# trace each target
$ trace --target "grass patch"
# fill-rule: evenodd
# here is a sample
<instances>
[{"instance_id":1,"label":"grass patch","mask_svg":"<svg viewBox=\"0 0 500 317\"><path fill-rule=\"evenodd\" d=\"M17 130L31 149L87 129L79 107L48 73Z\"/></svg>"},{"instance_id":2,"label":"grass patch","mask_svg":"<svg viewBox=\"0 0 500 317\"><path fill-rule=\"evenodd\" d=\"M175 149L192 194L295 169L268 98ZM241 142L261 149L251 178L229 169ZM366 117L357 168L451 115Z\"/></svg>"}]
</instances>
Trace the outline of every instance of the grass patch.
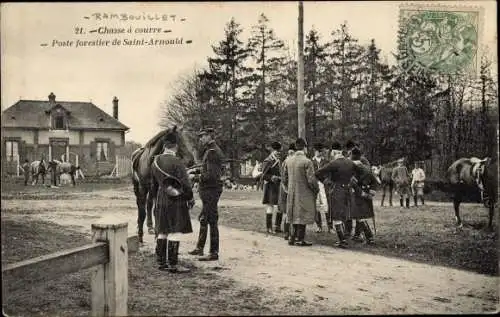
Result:
<instances>
[{"instance_id":1,"label":"grass patch","mask_svg":"<svg viewBox=\"0 0 500 317\"><path fill-rule=\"evenodd\" d=\"M487 231L488 211L481 205L466 204L461 206L461 215L465 224L463 229L459 230L455 227L453 207L450 203L445 205L427 206L402 210L398 207L385 207L375 206L377 235L375 236L376 244L371 246L350 241L350 248L357 251L409 260L424 263L439 265L491 275L498 275L498 234ZM260 203L262 192L243 193L255 202L255 207L226 205L224 201L231 200L240 193L227 191L223 193L219 205L219 224L239 229L264 233L266 228L264 207ZM308 225L306 239L316 244L333 246L337 239L336 235L325 232L315 233L316 225ZM197 219L200 209L196 207L192 213L193 219ZM369 224L373 227L371 220Z\"/></svg>"},{"instance_id":2,"label":"grass patch","mask_svg":"<svg viewBox=\"0 0 500 317\"><path fill-rule=\"evenodd\" d=\"M154 256L147 252L140 251L129 256L129 315L256 315L285 313L285 305L268 294L263 289L254 287L244 287L233 280L208 270L197 268L181 256L181 262L186 266L192 268L192 272L187 274L173 275L157 270ZM4 281L6 291L3 295L3 304L6 313L12 316L36 315L45 316L87 316L91 309L90 302L91 294L90 281L92 268L52 280L46 283L33 285L26 281ZM49 222L39 221L19 222L2 218L2 265L15 262L90 243L90 238L86 235ZM310 307L303 307L305 311L313 309Z\"/></svg>"}]
</instances>

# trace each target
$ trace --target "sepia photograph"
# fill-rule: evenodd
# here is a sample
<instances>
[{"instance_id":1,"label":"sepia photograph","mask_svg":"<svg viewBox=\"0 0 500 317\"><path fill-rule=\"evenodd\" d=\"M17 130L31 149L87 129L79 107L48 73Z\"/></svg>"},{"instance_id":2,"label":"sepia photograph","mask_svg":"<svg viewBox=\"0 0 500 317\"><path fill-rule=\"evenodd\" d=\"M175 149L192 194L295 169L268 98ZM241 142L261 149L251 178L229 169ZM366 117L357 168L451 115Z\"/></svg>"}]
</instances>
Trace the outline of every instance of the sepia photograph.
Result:
<instances>
[{"instance_id":1,"label":"sepia photograph","mask_svg":"<svg viewBox=\"0 0 500 317\"><path fill-rule=\"evenodd\" d=\"M1 113L1 215L2 316L86 316L367 315L492 314L500 312L498 178L499 135L497 5L493 0L459 1L302 1L100 2L4 2L0 3Z\"/></svg>"}]
</instances>

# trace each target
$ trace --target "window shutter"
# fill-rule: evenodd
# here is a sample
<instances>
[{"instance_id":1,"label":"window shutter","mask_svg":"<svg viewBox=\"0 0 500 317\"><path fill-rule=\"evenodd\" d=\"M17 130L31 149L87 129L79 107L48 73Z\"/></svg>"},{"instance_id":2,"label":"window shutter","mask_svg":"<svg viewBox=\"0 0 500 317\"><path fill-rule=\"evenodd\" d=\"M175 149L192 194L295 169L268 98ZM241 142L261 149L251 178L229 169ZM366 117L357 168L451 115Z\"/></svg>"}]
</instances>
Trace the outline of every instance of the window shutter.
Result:
<instances>
[{"instance_id":1,"label":"window shutter","mask_svg":"<svg viewBox=\"0 0 500 317\"><path fill-rule=\"evenodd\" d=\"M94 160L94 162L97 158L97 145L95 141L91 141L93 142L90 142L90 158Z\"/></svg>"},{"instance_id":2,"label":"window shutter","mask_svg":"<svg viewBox=\"0 0 500 317\"><path fill-rule=\"evenodd\" d=\"M111 162L115 162L116 158L116 146L114 142L112 141L110 141L108 146L109 148L108 152L109 156L108 160Z\"/></svg>"}]
</instances>

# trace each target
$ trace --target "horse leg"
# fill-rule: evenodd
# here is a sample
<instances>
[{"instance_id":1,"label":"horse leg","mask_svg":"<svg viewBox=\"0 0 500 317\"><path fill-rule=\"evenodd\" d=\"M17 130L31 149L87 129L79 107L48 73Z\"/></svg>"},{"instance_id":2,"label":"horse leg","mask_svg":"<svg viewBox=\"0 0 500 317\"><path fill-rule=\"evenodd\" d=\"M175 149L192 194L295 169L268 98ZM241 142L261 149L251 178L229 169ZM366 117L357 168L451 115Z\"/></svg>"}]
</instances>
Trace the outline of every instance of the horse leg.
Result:
<instances>
[{"instance_id":1,"label":"horse leg","mask_svg":"<svg viewBox=\"0 0 500 317\"><path fill-rule=\"evenodd\" d=\"M145 211L146 203L146 197L147 193L140 185L136 184L134 184L134 190L136 197L136 202L138 210L138 218L137 222L138 226L138 232L137 230L139 243L143 243L143 226L146 216L146 209Z\"/></svg>"},{"instance_id":2,"label":"horse leg","mask_svg":"<svg viewBox=\"0 0 500 317\"><path fill-rule=\"evenodd\" d=\"M462 199L462 190L460 185L457 185L454 191L453 202L455 214L456 224L460 229L463 226L462 221L460 215L460 210L459 210Z\"/></svg>"},{"instance_id":3,"label":"horse leg","mask_svg":"<svg viewBox=\"0 0 500 317\"><path fill-rule=\"evenodd\" d=\"M391 182L389 185L389 203L391 207L393 206L393 202L392 198L393 192L393 185Z\"/></svg>"},{"instance_id":4,"label":"horse leg","mask_svg":"<svg viewBox=\"0 0 500 317\"><path fill-rule=\"evenodd\" d=\"M382 187L382 192L383 190L382 194L381 203L381 207L383 207L386 194L386 187L385 183Z\"/></svg>"},{"instance_id":5,"label":"horse leg","mask_svg":"<svg viewBox=\"0 0 500 317\"><path fill-rule=\"evenodd\" d=\"M148 233L150 234L154 234L153 221L152 212L152 208L154 200L154 198L150 191L147 195L146 208L146 222L148 229Z\"/></svg>"},{"instance_id":6,"label":"horse leg","mask_svg":"<svg viewBox=\"0 0 500 317\"><path fill-rule=\"evenodd\" d=\"M70 173L72 184L74 186L76 186L75 175L74 171L73 173Z\"/></svg>"}]
</instances>

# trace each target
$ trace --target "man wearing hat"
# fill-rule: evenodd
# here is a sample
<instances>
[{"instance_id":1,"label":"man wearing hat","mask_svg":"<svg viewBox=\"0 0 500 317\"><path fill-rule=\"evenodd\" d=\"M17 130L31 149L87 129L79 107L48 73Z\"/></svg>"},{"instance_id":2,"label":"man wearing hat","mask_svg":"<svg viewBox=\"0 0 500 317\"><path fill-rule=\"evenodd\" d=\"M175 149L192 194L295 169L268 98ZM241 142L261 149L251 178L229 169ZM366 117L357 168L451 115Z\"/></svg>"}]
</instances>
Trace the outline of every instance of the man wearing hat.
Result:
<instances>
[{"instance_id":1,"label":"man wearing hat","mask_svg":"<svg viewBox=\"0 0 500 317\"><path fill-rule=\"evenodd\" d=\"M398 166L393 169L392 174L392 179L395 185L396 189L400 196L400 207L404 207L403 203L405 199L406 204L406 208L409 208L410 196L410 175L404 163L404 159L402 158L397 161Z\"/></svg>"},{"instance_id":2,"label":"man wearing hat","mask_svg":"<svg viewBox=\"0 0 500 317\"><path fill-rule=\"evenodd\" d=\"M306 225L313 222L316 209L316 198L319 191L318 181L315 176L313 162L306 156L307 142L303 139L299 137L295 143L296 151L292 157L288 160L284 170L283 180L286 186L288 192L287 201L287 215L288 221L292 226L291 231L291 235L288 241L288 245L309 246L313 245L305 240ZM295 243L297 237L297 243Z\"/></svg>"},{"instance_id":3,"label":"man wearing hat","mask_svg":"<svg viewBox=\"0 0 500 317\"><path fill-rule=\"evenodd\" d=\"M336 141L332 143L330 155L330 160L334 160L342 156L342 152L341 145L339 142Z\"/></svg>"},{"instance_id":4,"label":"man wearing hat","mask_svg":"<svg viewBox=\"0 0 500 317\"><path fill-rule=\"evenodd\" d=\"M181 160L176 156L178 143L177 136L173 133L169 133L164 138L164 152L154 158L152 166L152 173L153 177L151 193L156 199L154 206L154 210L156 229L157 234L158 232L156 251L159 269L177 273L189 272L189 270L178 266L179 243L179 234L186 234L192 232L191 220L189 211L194 205L193 193L186 169Z\"/></svg>"},{"instance_id":5,"label":"man wearing hat","mask_svg":"<svg viewBox=\"0 0 500 317\"><path fill-rule=\"evenodd\" d=\"M273 233L272 226L272 219L274 208L279 202L279 191L281 180L281 163L280 156L281 144L278 142L271 142L271 152L267 158L263 161L262 168L262 177L264 181L264 190L262 204L265 204L266 220L266 227L267 233ZM281 232L282 212L278 209L276 214L275 223L275 232Z\"/></svg>"},{"instance_id":6,"label":"man wearing hat","mask_svg":"<svg viewBox=\"0 0 500 317\"><path fill-rule=\"evenodd\" d=\"M413 171L412 169L412 174L411 187L413 194L415 208L418 204L417 201L419 196L420 198L423 206L424 204L424 183L426 178L424 170L422 168L423 162L415 162L415 165Z\"/></svg>"},{"instance_id":7,"label":"man wearing hat","mask_svg":"<svg viewBox=\"0 0 500 317\"><path fill-rule=\"evenodd\" d=\"M356 220L355 233L352 240L362 242L361 234L363 231L367 243L370 244L374 243L373 234L367 220L374 217L373 196L375 193L373 189L378 182L369 165L362 162L362 151L356 147L351 150L351 159L355 164L361 168L352 180L353 191L351 205L351 218Z\"/></svg>"},{"instance_id":8,"label":"man wearing hat","mask_svg":"<svg viewBox=\"0 0 500 317\"><path fill-rule=\"evenodd\" d=\"M290 225L287 218L287 210L286 212L287 204L287 193L288 195L286 184L282 181L280 182L279 201L278 208L280 213L284 215L284 239L288 241L290 234ZM287 156L281 165L280 171L280 175L284 175L284 170L287 163L292 157L296 150L295 143L291 143L288 148Z\"/></svg>"},{"instance_id":9,"label":"man wearing hat","mask_svg":"<svg viewBox=\"0 0 500 317\"><path fill-rule=\"evenodd\" d=\"M325 186L318 180L319 192L317 198L317 203L316 205L317 209L315 215L315 220L317 227L317 232L322 232L322 220L321 213L323 212L325 215L325 219L327 222L328 216L327 218L328 206L326 196ZM314 155L312 159L313 164L315 172L320 168L327 164L329 162L325 158L323 154L324 145L319 142L314 145Z\"/></svg>"},{"instance_id":10,"label":"man wearing hat","mask_svg":"<svg viewBox=\"0 0 500 317\"><path fill-rule=\"evenodd\" d=\"M218 213L218 203L223 190L223 183L221 179L223 172L223 163L224 155L214 139L214 129L210 128L206 128L201 130L199 134L202 151L201 150L202 158L200 180L198 189L200 198L202 201L202 210L199 216L200 226L200 230L196 248L188 254L195 255L200 255L199 261L213 261L218 260L219 248ZM208 231L208 227L210 227L210 250L209 255L203 257Z\"/></svg>"},{"instance_id":11,"label":"man wearing hat","mask_svg":"<svg viewBox=\"0 0 500 317\"><path fill-rule=\"evenodd\" d=\"M356 165L353 161L345 157L340 157L331 161L316 172L316 177L324 183L328 181L330 189L328 193L329 199L329 215L335 227L339 240L336 245L343 248L347 247L345 225L344 225L347 220L351 219L351 179L360 173L360 167Z\"/></svg>"}]
</instances>

